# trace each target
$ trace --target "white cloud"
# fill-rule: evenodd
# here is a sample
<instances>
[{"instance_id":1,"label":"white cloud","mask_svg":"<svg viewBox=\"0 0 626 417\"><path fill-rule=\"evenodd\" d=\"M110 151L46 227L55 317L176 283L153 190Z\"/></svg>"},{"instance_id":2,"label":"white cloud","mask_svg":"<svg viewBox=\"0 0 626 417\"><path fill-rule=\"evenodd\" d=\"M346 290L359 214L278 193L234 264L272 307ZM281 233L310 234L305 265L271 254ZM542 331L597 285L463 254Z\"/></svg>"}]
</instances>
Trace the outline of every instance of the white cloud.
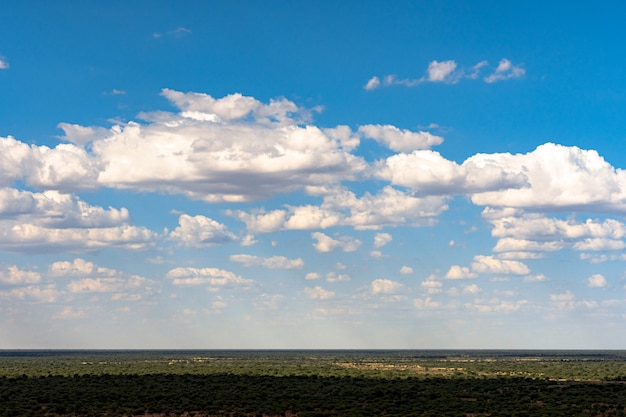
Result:
<instances>
[{"instance_id":1,"label":"white cloud","mask_svg":"<svg viewBox=\"0 0 626 417\"><path fill-rule=\"evenodd\" d=\"M419 78L414 78L400 79L394 74L387 75L381 79L374 75L364 86L364 90L373 90L384 86L386 87L396 85L411 87L417 86L423 83L439 83L454 84L464 79L477 80L481 75L481 71L489 65L487 61L481 61L467 69L458 66L456 60L449 60L441 61L433 60L429 64L425 75ZM483 77L483 82L490 83L511 79L520 78L524 76L526 72L524 68L518 65L515 65L509 60L503 57L491 74Z\"/></svg>"},{"instance_id":2,"label":"white cloud","mask_svg":"<svg viewBox=\"0 0 626 417\"><path fill-rule=\"evenodd\" d=\"M152 282L143 277L104 267L99 266L93 263L80 258L77 258L72 261L58 261L50 265L48 272L51 277L72 279L67 285L67 289L71 294L92 293L111 293L111 300L119 300L136 301L141 299L152 292L151 286Z\"/></svg>"},{"instance_id":3,"label":"white cloud","mask_svg":"<svg viewBox=\"0 0 626 417\"><path fill-rule=\"evenodd\" d=\"M85 311L83 310L76 310L71 306L67 306L53 316L53 318L60 319L80 319L85 317Z\"/></svg>"},{"instance_id":4,"label":"white cloud","mask_svg":"<svg viewBox=\"0 0 626 417\"><path fill-rule=\"evenodd\" d=\"M2 56L0 54L0 70L4 69L8 69L9 68L9 64L7 60Z\"/></svg>"},{"instance_id":5,"label":"white cloud","mask_svg":"<svg viewBox=\"0 0 626 417\"><path fill-rule=\"evenodd\" d=\"M442 290L443 285L441 281L437 280L435 276L431 276L426 280L422 281L420 284L421 287L425 289L427 293L432 294L440 293Z\"/></svg>"},{"instance_id":6,"label":"white cloud","mask_svg":"<svg viewBox=\"0 0 626 417\"><path fill-rule=\"evenodd\" d=\"M427 149L433 146L441 144L444 138L430 134L429 132L414 132L407 130L401 130L394 126L388 125L364 125L359 127L358 133L365 137L373 139L383 144L392 150L396 151L405 152L420 149Z\"/></svg>"},{"instance_id":7,"label":"white cloud","mask_svg":"<svg viewBox=\"0 0 626 417\"><path fill-rule=\"evenodd\" d=\"M145 228L129 225L130 217L127 209L104 208L90 205L71 195L53 191L38 193L5 188L0 188L0 249L19 252L57 252L67 250L78 251L92 251L110 247L120 247L130 249L141 249L152 245L157 238L156 234Z\"/></svg>"},{"instance_id":8,"label":"white cloud","mask_svg":"<svg viewBox=\"0 0 626 417\"><path fill-rule=\"evenodd\" d=\"M612 168L596 151L547 143L526 154L477 154L467 160L477 163L486 163L526 177L526 186L514 188L510 187L495 191L479 192L471 196L472 201L478 205L493 207L530 208L534 210L562 210L598 212L607 211L626 211L626 170Z\"/></svg>"},{"instance_id":9,"label":"white cloud","mask_svg":"<svg viewBox=\"0 0 626 417\"><path fill-rule=\"evenodd\" d=\"M427 297L423 299L418 298L414 299L414 304L415 308L419 310L430 309L435 309L440 307L442 302L434 301L430 298L432 297Z\"/></svg>"},{"instance_id":10,"label":"white cloud","mask_svg":"<svg viewBox=\"0 0 626 417\"><path fill-rule=\"evenodd\" d=\"M446 274L444 279L468 279L477 278L477 273L473 272L467 267L462 267L458 265L452 265Z\"/></svg>"},{"instance_id":11,"label":"white cloud","mask_svg":"<svg viewBox=\"0 0 626 417\"><path fill-rule=\"evenodd\" d=\"M249 201L299 190L309 185L331 184L356 177L367 166L363 160L342 149L342 141L328 136L316 126L300 124L309 120L310 112L285 99L271 100L269 104L264 104L253 98L235 94L217 100L206 94L179 92L166 89L162 93L181 111L177 113L153 113L140 115L149 123L142 125L132 122L124 126L113 126L107 138L94 140L92 144L92 157L98 160L100 169L97 179L100 185L111 187L182 194L190 198L212 202L229 201Z\"/></svg>"},{"instance_id":12,"label":"white cloud","mask_svg":"<svg viewBox=\"0 0 626 417\"><path fill-rule=\"evenodd\" d=\"M305 277L306 280L315 280L320 278L320 274L315 272L310 272L306 274Z\"/></svg>"},{"instance_id":13,"label":"white cloud","mask_svg":"<svg viewBox=\"0 0 626 417\"><path fill-rule=\"evenodd\" d=\"M565 243L561 241L557 241L539 242L530 240L510 238L505 238L499 239L496 245L493 249L494 252L510 252L512 251L517 252L540 251L556 251L561 250L565 247Z\"/></svg>"},{"instance_id":14,"label":"white cloud","mask_svg":"<svg viewBox=\"0 0 626 417\"><path fill-rule=\"evenodd\" d=\"M342 188L335 189L333 193L325 196L323 206L336 210L349 210L349 215L340 223L343 225L352 226L357 229L378 229L384 226L408 224L431 224L432 218L437 216L449 207L445 204L446 199L438 196L419 198L386 185L378 194L373 195L368 192L359 198L352 192Z\"/></svg>"},{"instance_id":15,"label":"white cloud","mask_svg":"<svg viewBox=\"0 0 626 417\"><path fill-rule=\"evenodd\" d=\"M38 272L21 270L15 264L6 268L0 269L0 283L4 284L13 285L22 285L35 284L41 281L41 276Z\"/></svg>"},{"instance_id":16,"label":"white cloud","mask_svg":"<svg viewBox=\"0 0 626 417\"><path fill-rule=\"evenodd\" d=\"M204 216L198 215L192 217L186 214L179 216L179 225L175 230L170 233L170 238L177 240L182 245L186 247L193 247L197 248L208 247L227 243L236 240L235 235L228 231L226 226L214 220Z\"/></svg>"},{"instance_id":17,"label":"white cloud","mask_svg":"<svg viewBox=\"0 0 626 417\"><path fill-rule=\"evenodd\" d=\"M434 222L434 218L447 209L446 201L447 197L432 196L420 198L387 186L376 194L365 193L359 199L355 193L342 186L340 187L308 187L307 190L310 194L324 197L321 206L286 206L286 209L267 212L263 210L254 210L250 212L238 211L227 211L228 214L239 219L245 223L249 233L267 233L283 230L301 230L324 229L336 226L350 226L356 229L379 229L385 226L394 226L406 224L417 225L429 225Z\"/></svg>"},{"instance_id":18,"label":"white cloud","mask_svg":"<svg viewBox=\"0 0 626 417\"><path fill-rule=\"evenodd\" d=\"M53 148L45 146L27 145L10 137L0 138L0 185L10 185L17 180L22 180L29 186L44 189L51 189L65 191L92 189L97 188L97 179L99 171L102 167L97 159L92 157L84 150L72 144L60 144Z\"/></svg>"},{"instance_id":19,"label":"white cloud","mask_svg":"<svg viewBox=\"0 0 626 417\"><path fill-rule=\"evenodd\" d=\"M375 76L373 76L366 84L364 87L365 90L373 90L379 88L381 83L379 78Z\"/></svg>"},{"instance_id":20,"label":"white cloud","mask_svg":"<svg viewBox=\"0 0 626 417\"><path fill-rule=\"evenodd\" d=\"M457 63L453 60L449 60L440 62L434 60L429 63L427 72L427 76L426 80L432 82L444 82L453 83L457 81L457 78L454 73L457 67Z\"/></svg>"},{"instance_id":21,"label":"white cloud","mask_svg":"<svg viewBox=\"0 0 626 417\"><path fill-rule=\"evenodd\" d=\"M619 240L610 239L602 238L589 238L582 241L574 243L573 249L583 251L592 251L623 250L626 246L626 242Z\"/></svg>"},{"instance_id":22,"label":"white cloud","mask_svg":"<svg viewBox=\"0 0 626 417\"><path fill-rule=\"evenodd\" d=\"M526 71L520 66L513 65L511 61L507 59L501 59L497 67L493 73L488 76L484 78L485 82L490 83L509 79L520 78L524 76Z\"/></svg>"},{"instance_id":23,"label":"white cloud","mask_svg":"<svg viewBox=\"0 0 626 417\"><path fill-rule=\"evenodd\" d=\"M543 274L535 274L533 275L529 275L523 278L523 282L528 283L543 282L547 281L547 277Z\"/></svg>"},{"instance_id":24,"label":"white cloud","mask_svg":"<svg viewBox=\"0 0 626 417\"><path fill-rule=\"evenodd\" d=\"M400 274L406 275L413 274L413 272L414 272L412 268L408 266L402 266L400 270Z\"/></svg>"},{"instance_id":25,"label":"white cloud","mask_svg":"<svg viewBox=\"0 0 626 417\"><path fill-rule=\"evenodd\" d=\"M79 146L83 147L87 144L97 140L103 140L111 134L110 130L100 127L85 127L77 124L59 123L57 127L63 130L65 135L59 138Z\"/></svg>"},{"instance_id":26,"label":"white cloud","mask_svg":"<svg viewBox=\"0 0 626 417\"><path fill-rule=\"evenodd\" d=\"M185 286L205 285L217 288L248 287L254 285L254 281L243 278L229 271L216 268L201 268L180 267L170 270L165 276L171 280L174 285Z\"/></svg>"},{"instance_id":27,"label":"white cloud","mask_svg":"<svg viewBox=\"0 0 626 417\"><path fill-rule=\"evenodd\" d=\"M351 277L347 274L339 274L335 272L330 272L326 274L326 281L331 283L338 282L347 282L351 280Z\"/></svg>"},{"instance_id":28,"label":"white cloud","mask_svg":"<svg viewBox=\"0 0 626 417\"><path fill-rule=\"evenodd\" d=\"M472 310L476 310L477 312L485 314L486 313L499 312L508 313L520 310L522 306L529 302L526 300L519 300L514 302L497 300L498 299L494 299L487 302L480 302L472 304L471 303L465 304L465 307Z\"/></svg>"},{"instance_id":29,"label":"white cloud","mask_svg":"<svg viewBox=\"0 0 626 417\"><path fill-rule=\"evenodd\" d=\"M314 299L325 300L333 298L335 295L335 293L331 291L326 290L323 288L319 286L315 286L314 288L308 288L310 287L305 288L305 292L309 298Z\"/></svg>"},{"instance_id":30,"label":"white cloud","mask_svg":"<svg viewBox=\"0 0 626 417\"><path fill-rule=\"evenodd\" d=\"M49 274L55 277L72 276L72 277L76 276L97 275L103 277L113 277L119 273L113 269L101 267L93 263L80 258L76 258L72 262L66 261L58 261L50 265L49 270Z\"/></svg>"},{"instance_id":31,"label":"white cloud","mask_svg":"<svg viewBox=\"0 0 626 417\"><path fill-rule=\"evenodd\" d=\"M13 300L17 299L29 302L42 303L52 303L56 301L61 294L53 285L36 286L31 285L23 287L13 288L7 291L0 291L0 296L4 297L10 300Z\"/></svg>"},{"instance_id":32,"label":"white cloud","mask_svg":"<svg viewBox=\"0 0 626 417\"><path fill-rule=\"evenodd\" d=\"M481 292L482 291L479 286L475 284L470 284L472 285L468 285L463 288L463 294L477 294Z\"/></svg>"},{"instance_id":33,"label":"white cloud","mask_svg":"<svg viewBox=\"0 0 626 417\"><path fill-rule=\"evenodd\" d=\"M530 273L530 269L524 264L522 262L509 260L503 260L497 259L491 256L475 256L472 265L472 271L480 273L499 274L508 274L525 275Z\"/></svg>"},{"instance_id":34,"label":"white cloud","mask_svg":"<svg viewBox=\"0 0 626 417\"><path fill-rule=\"evenodd\" d=\"M111 278L84 278L73 281L68 284L67 287L70 293L117 293L121 296L128 295L129 291L142 287L145 283L145 278L137 276L133 276L128 278L117 277Z\"/></svg>"},{"instance_id":35,"label":"white cloud","mask_svg":"<svg viewBox=\"0 0 626 417\"><path fill-rule=\"evenodd\" d=\"M128 225L123 225L118 227L96 228L92 229L80 228L55 229L47 228L34 224L23 224L0 222L0 248L5 250L19 252L60 252L65 251L82 252L95 251L115 247L136 250L152 246L157 235L147 229Z\"/></svg>"},{"instance_id":36,"label":"white cloud","mask_svg":"<svg viewBox=\"0 0 626 417\"><path fill-rule=\"evenodd\" d=\"M288 230L296 230L325 229L340 224L343 217L341 214L329 209L307 205L309 206L289 207L290 211L288 220L285 221L284 228Z\"/></svg>"},{"instance_id":37,"label":"white cloud","mask_svg":"<svg viewBox=\"0 0 626 417\"><path fill-rule=\"evenodd\" d=\"M235 216L245 223L248 231L251 233L271 233L280 230L285 222L287 214L286 210L275 210L268 212L258 210L248 213L242 211L228 212Z\"/></svg>"},{"instance_id":38,"label":"white cloud","mask_svg":"<svg viewBox=\"0 0 626 417\"><path fill-rule=\"evenodd\" d=\"M427 150L416 150L409 154L404 153L393 155L377 164L375 174L379 178L387 180L393 184L411 188L423 194L446 194L465 193L523 187L526 183L526 176L524 172L514 170L503 164L497 164L484 158L480 158L476 155L459 165L442 157L438 152Z\"/></svg>"},{"instance_id":39,"label":"white cloud","mask_svg":"<svg viewBox=\"0 0 626 417\"><path fill-rule=\"evenodd\" d=\"M626 254L613 254L609 255L603 254L600 255L596 254L590 254L584 253L580 255L580 259L589 261L591 263L596 264L605 262L610 261L626 261Z\"/></svg>"},{"instance_id":40,"label":"white cloud","mask_svg":"<svg viewBox=\"0 0 626 417\"><path fill-rule=\"evenodd\" d=\"M377 279L371 282L371 290L372 294L396 294L402 290L404 286L401 283L387 279Z\"/></svg>"},{"instance_id":41,"label":"white cloud","mask_svg":"<svg viewBox=\"0 0 626 417\"><path fill-rule=\"evenodd\" d=\"M283 256L262 257L245 254L236 254L229 257L230 261L240 263L247 267L255 267L257 266L268 269L301 269L304 265L304 261L300 258L290 259Z\"/></svg>"},{"instance_id":42,"label":"white cloud","mask_svg":"<svg viewBox=\"0 0 626 417\"><path fill-rule=\"evenodd\" d=\"M164 36L176 38L181 38L192 34L192 31L190 29L183 27L177 27L177 28L167 31L163 33L159 32L154 32L153 34L153 38L158 39Z\"/></svg>"},{"instance_id":43,"label":"white cloud","mask_svg":"<svg viewBox=\"0 0 626 417\"><path fill-rule=\"evenodd\" d=\"M606 286L607 282L604 276L600 274L595 274L591 276L590 276L587 281L588 286L592 288L602 288Z\"/></svg>"},{"instance_id":44,"label":"white cloud","mask_svg":"<svg viewBox=\"0 0 626 417\"><path fill-rule=\"evenodd\" d=\"M357 250L361 243L359 240L348 236L338 236L338 239L334 239L323 233L319 232L315 232L310 235L318 242L313 244L316 251L323 253L331 252L337 249L340 249L344 252L352 252Z\"/></svg>"},{"instance_id":45,"label":"white cloud","mask_svg":"<svg viewBox=\"0 0 626 417\"><path fill-rule=\"evenodd\" d=\"M387 233L377 233L374 238L374 247L379 248L384 246L391 242L393 239L392 235L391 235Z\"/></svg>"}]
</instances>

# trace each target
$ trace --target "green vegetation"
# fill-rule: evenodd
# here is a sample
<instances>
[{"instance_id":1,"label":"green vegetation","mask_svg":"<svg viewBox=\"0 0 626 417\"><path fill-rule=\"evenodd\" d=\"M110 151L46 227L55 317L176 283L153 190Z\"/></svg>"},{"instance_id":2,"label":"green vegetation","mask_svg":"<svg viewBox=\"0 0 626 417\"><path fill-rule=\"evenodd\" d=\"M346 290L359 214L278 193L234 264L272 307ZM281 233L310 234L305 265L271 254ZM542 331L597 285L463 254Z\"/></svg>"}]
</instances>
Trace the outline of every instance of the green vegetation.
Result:
<instances>
[{"instance_id":1,"label":"green vegetation","mask_svg":"<svg viewBox=\"0 0 626 417\"><path fill-rule=\"evenodd\" d=\"M183 416L418 416L626 416L626 352L450 351L86 351L0 351L0 416Z\"/></svg>"}]
</instances>

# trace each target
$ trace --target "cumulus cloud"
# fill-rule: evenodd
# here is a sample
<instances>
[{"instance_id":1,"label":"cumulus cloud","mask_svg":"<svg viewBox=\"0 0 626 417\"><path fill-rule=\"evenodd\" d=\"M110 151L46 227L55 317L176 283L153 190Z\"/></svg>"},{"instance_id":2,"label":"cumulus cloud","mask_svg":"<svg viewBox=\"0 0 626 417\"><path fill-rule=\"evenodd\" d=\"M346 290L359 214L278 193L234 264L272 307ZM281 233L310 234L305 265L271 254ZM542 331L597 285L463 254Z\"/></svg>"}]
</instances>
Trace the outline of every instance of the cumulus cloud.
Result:
<instances>
[{"instance_id":1,"label":"cumulus cloud","mask_svg":"<svg viewBox=\"0 0 626 417\"><path fill-rule=\"evenodd\" d=\"M590 288L602 288L606 286L607 282L604 276L600 274L594 274L588 278L587 283Z\"/></svg>"},{"instance_id":2,"label":"cumulus cloud","mask_svg":"<svg viewBox=\"0 0 626 417\"><path fill-rule=\"evenodd\" d=\"M427 73L427 80L433 82L454 82L455 78L453 75L457 65L456 61L450 60L439 62L435 60L429 63Z\"/></svg>"},{"instance_id":3,"label":"cumulus cloud","mask_svg":"<svg viewBox=\"0 0 626 417\"><path fill-rule=\"evenodd\" d=\"M315 272L310 272L306 274L305 277L306 280L315 280L320 278L320 274Z\"/></svg>"},{"instance_id":4,"label":"cumulus cloud","mask_svg":"<svg viewBox=\"0 0 626 417\"><path fill-rule=\"evenodd\" d=\"M308 297L312 299L327 300L333 298L336 294L332 291L326 290L320 286L316 286L312 288L309 287L305 288L305 292Z\"/></svg>"},{"instance_id":5,"label":"cumulus cloud","mask_svg":"<svg viewBox=\"0 0 626 417\"><path fill-rule=\"evenodd\" d=\"M379 248L384 246L391 242L393 238L390 234L386 233L377 233L374 238L374 247Z\"/></svg>"},{"instance_id":6,"label":"cumulus cloud","mask_svg":"<svg viewBox=\"0 0 626 417\"><path fill-rule=\"evenodd\" d=\"M407 266L402 266L400 270L400 274L407 275L408 275L413 273L413 269L411 267Z\"/></svg>"},{"instance_id":7,"label":"cumulus cloud","mask_svg":"<svg viewBox=\"0 0 626 417\"><path fill-rule=\"evenodd\" d=\"M417 132L413 132L408 130L401 130L394 126L388 125L364 125L359 127L358 132L364 137L373 139L383 144L392 150L402 152L412 151L418 149L427 149L433 146L443 143L443 138L430 133L421 131Z\"/></svg>"},{"instance_id":8,"label":"cumulus cloud","mask_svg":"<svg viewBox=\"0 0 626 417\"><path fill-rule=\"evenodd\" d=\"M170 238L178 241L182 246L199 248L204 247L208 247L227 243L236 240L235 235L228 231L226 226L214 220L204 216L199 215L195 216L191 216L184 214L179 217L179 226L170 233Z\"/></svg>"},{"instance_id":9,"label":"cumulus cloud","mask_svg":"<svg viewBox=\"0 0 626 417\"><path fill-rule=\"evenodd\" d=\"M0 291L0 296L10 300L20 299L27 302L40 303L53 303L63 294L52 285L48 284L49 285L36 286L32 285L15 288L5 291Z\"/></svg>"},{"instance_id":10,"label":"cumulus cloud","mask_svg":"<svg viewBox=\"0 0 626 417\"><path fill-rule=\"evenodd\" d=\"M609 164L595 151L547 143L526 154L479 154L467 159L476 163L488 163L495 167L503 168L512 173L526 177L525 186L504 188L494 191L478 192L470 197L476 205L494 207L528 208L548 210L597 211L626 211L626 171L614 168Z\"/></svg>"},{"instance_id":11,"label":"cumulus cloud","mask_svg":"<svg viewBox=\"0 0 626 417\"><path fill-rule=\"evenodd\" d=\"M447 209L447 196L414 197L411 193L398 190L390 186L386 186L376 194L366 192L360 197L342 185L338 187L311 187L306 190L311 194L324 197L320 206L288 206L284 209L273 210L268 212L263 210L241 211L227 211L228 214L244 222L249 233L269 233L281 230L300 230L325 229L336 226L350 226L356 229L379 229L386 226L411 225L419 226L432 224L437 216Z\"/></svg>"},{"instance_id":12,"label":"cumulus cloud","mask_svg":"<svg viewBox=\"0 0 626 417\"><path fill-rule=\"evenodd\" d=\"M310 235L318 242L312 244L316 251L323 253L327 253L339 249L345 252L351 252L356 251L361 244L360 240L347 236L339 236L335 239L321 232L315 232Z\"/></svg>"},{"instance_id":13,"label":"cumulus cloud","mask_svg":"<svg viewBox=\"0 0 626 417\"><path fill-rule=\"evenodd\" d=\"M396 294L402 290L404 286L401 283L387 279L377 279L371 282L371 290L372 294Z\"/></svg>"},{"instance_id":14,"label":"cumulus cloud","mask_svg":"<svg viewBox=\"0 0 626 417\"><path fill-rule=\"evenodd\" d=\"M493 225L492 236L500 238L493 250L497 252L510 252L514 257L526 254L529 259L531 251L556 251L568 248L581 251L613 251L626 249L626 244L623 239L626 235L626 224L614 219L587 219L583 221L578 221L573 217L562 219L547 216L541 213L528 213L523 210L510 208L502 209L487 208L483 212L483 217Z\"/></svg>"},{"instance_id":15,"label":"cumulus cloud","mask_svg":"<svg viewBox=\"0 0 626 417\"><path fill-rule=\"evenodd\" d=\"M106 293L110 294L112 300L126 300L137 301L141 299L152 292L151 287L151 281L138 275L130 274L110 268L102 267L93 263L80 258L77 258L72 261L58 261L50 265L48 272L51 277L60 278L70 278L71 280L67 285L68 292L74 294L79 294Z\"/></svg>"},{"instance_id":16,"label":"cumulus cloud","mask_svg":"<svg viewBox=\"0 0 626 417\"><path fill-rule=\"evenodd\" d=\"M520 188L526 185L527 178L524 172L511 169L504 164L498 164L477 155L468 159L461 165L442 157L438 152L427 150L416 150L409 154L403 153L391 156L377 164L375 174L379 178L387 180L393 184L410 188L425 194L444 194L471 193L483 191Z\"/></svg>"},{"instance_id":17,"label":"cumulus cloud","mask_svg":"<svg viewBox=\"0 0 626 417\"><path fill-rule=\"evenodd\" d=\"M183 286L193 286L202 285L212 287L215 289L223 288L250 287L256 283L253 280L245 279L230 271L211 267L203 268L180 267L170 270L165 276L172 281L172 285Z\"/></svg>"},{"instance_id":18,"label":"cumulus cloud","mask_svg":"<svg viewBox=\"0 0 626 417\"><path fill-rule=\"evenodd\" d=\"M626 242L619 240L610 239L602 238L588 238L578 242L574 243L573 248L576 250L596 251L619 250L626 248Z\"/></svg>"},{"instance_id":19,"label":"cumulus cloud","mask_svg":"<svg viewBox=\"0 0 626 417\"><path fill-rule=\"evenodd\" d=\"M262 257L244 254L236 254L229 257L230 261L240 263L247 267L255 267L257 266L268 269L299 269L304 266L304 262L301 258L291 259L282 256Z\"/></svg>"},{"instance_id":20,"label":"cumulus cloud","mask_svg":"<svg viewBox=\"0 0 626 417\"><path fill-rule=\"evenodd\" d=\"M166 89L162 93L179 111L174 113L159 112L139 114L145 123L130 122L110 128L86 127L65 123L59 125L65 132L64 139L73 143L59 145L53 149L26 145L9 138L3 138L0 148L11 148L1 156L7 160L0 178L9 175L5 182L26 177L27 184L39 187L72 190L105 186L109 187L182 194L190 198L212 202L229 201L249 201L298 190L310 185L330 184L357 177L368 166L363 160L343 149L343 143L352 150L355 141L341 136L342 129L334 130L331 137L315 126L306 125L312 113L285 99L271 100L267 105L251 97L234 94L218 99L199 93L184 93ZM88 152L82 147L87 143L91 144Z\"/></svg>"},{"instance_id":21,"label":"cumulus cloud","mask_svg":"<svg viewBox=\"0 0 626 417\"><path fill-rule=\"evenodd\" d=\"M102 127L87 127L75 124L65 123L60 123L56 126L64 131L64 135L59 138L79 146L84 147L85 145L94 141L104 139L111 134L111 131Z\"/></svg>"},{"instance_id":22,"label":"cumulus cloud","mask_svg":"<svg viewBox=\"0 0 626 417\"><path fill-rule=\"evenodd\" d=\"M49 274L54 277L61 277L68 276L72 277L79 276L95 275L103 277L114 277L117 273L116 270L98 266L92 262L79 258L77 258L72 261L58 261L50 265L49 270Z\"/></svg>"},{"instance_id":23,"label":"cumulus cloud","mask_svg":"<svg viewBox=\"0 0 626 417\"><path fill-rule=\"evenodd\" d=\"M351 280L351 277L347 274L339 274L335 272L330 272L326 274L326 281L331 283L338 282L347 282Z\"/></svg>"},{"instance_id":24,"label":"cumulus cloud","mask_svg":"<svg viewBox=\"0 0 626 417\"><path fill-rule=\"evenodd\" d=\"M7 60L1 54L0 56L0 70L4 69L8 69L9 68L9 64Z\"/></svg>"},{"instance_id":25,"label":"cumulus cloud","mask_svg":"<svg viewBox=\"0 0 626 417\"><path fill-rule=\"evenodd\" d=\"M480 273L499 274L506 274L525 275L530 273L530 269L524 264L522 262L509 260L501 260L491 256L475 256L472 265L472 271Z\"/></svg>"},{"instance_id":26,"label":"cumulus cloud","mask_svg":"<svg viewBox=\"0 0 626 417\"><path fill-rule=\"evenodd\" d=\"M442 290L443 285L441 281L437 280L435 276L430 276L429 278L421 282L420 285L427 293L432 294L440 293Z\"/></svg>"},{"instance_id":27,"label":"cumulus cloud","mask_svg":"<svg viewBox=\"0 0 626 417\"><path fill-rule=\"evenodd\" d=\"M475 284L470 284L472 285L468 285L463 288L463 294L477 294L482 291L479 286Z\"/></svg>"},{"instance_id":28,"label":"cumulus cloud","mask_svg":"<svg viewBox=\"0 0 626 417\"><path fill-rule=\"evenodd\" d=\"M97 251L107 248L122 248L135 250L142 249L153 245L156 234L144 228L127 225L123 225L116 227L94 228L49 228L34 224L10 222L0 222L0 249L17 252L60 252L64 251L81 252Z\"/></svg>"},{"instance_id":29,"label":"cumulus cloud","mask_svg":"<svg viewBox=\"0 0 626 417\"><path fill-rule=\"evenodd\" d=\"M97 159L88 154L85 150L72 144L60 144L53 148L45 146L30 146L16 140L12 136L0 137L0 186L8 186L17 181L22 181L29 186L44 189L50 189L62 191L84 190L97 188L97 178L99 171L102 167Z\"/></svg>"},{"instance_id":30,"label":"cumulus cloud","mask_svg":"<svg viewBox=\"0 0 626 417\"><path fill-rule=\"evenodd\" d=\"M7 285L22 285L35 284L41 281L41 274L37 272L31 271L27 271L19 269L15 264L6 268L0 268L0 283Z\"/></svg>"},{"instance_id":31,"label":"cumulus cloud","mask_svg":"<svg viewBox=\"0 0 626 417\"><path fill-rule=\"evenodd\" d=\"M445 276L446 279L466 279L477 278L477 273L473 272L467 267L462 267L458 265L452 265L448 271Z\"/></svg>"}]
</instances>

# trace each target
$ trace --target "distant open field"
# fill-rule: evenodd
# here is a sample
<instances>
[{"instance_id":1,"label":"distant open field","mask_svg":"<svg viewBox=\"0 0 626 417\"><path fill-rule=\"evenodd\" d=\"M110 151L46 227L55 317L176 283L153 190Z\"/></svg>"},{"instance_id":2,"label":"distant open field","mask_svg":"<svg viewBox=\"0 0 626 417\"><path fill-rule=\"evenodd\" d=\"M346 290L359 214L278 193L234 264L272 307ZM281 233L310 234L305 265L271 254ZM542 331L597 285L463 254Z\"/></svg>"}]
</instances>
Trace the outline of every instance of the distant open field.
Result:
<instances>
[{"instance_id":1,"label":"distant open field","mask_svg":"<svg viewBox=\"0 0 626 417\"><path fill-rule=\"evenodd\" d=\"M0 416L176 416L187 415L208 416L593 416L626 416L626 351L359 351L199 351L0 351Z\"/></svg>"}]
</instances>

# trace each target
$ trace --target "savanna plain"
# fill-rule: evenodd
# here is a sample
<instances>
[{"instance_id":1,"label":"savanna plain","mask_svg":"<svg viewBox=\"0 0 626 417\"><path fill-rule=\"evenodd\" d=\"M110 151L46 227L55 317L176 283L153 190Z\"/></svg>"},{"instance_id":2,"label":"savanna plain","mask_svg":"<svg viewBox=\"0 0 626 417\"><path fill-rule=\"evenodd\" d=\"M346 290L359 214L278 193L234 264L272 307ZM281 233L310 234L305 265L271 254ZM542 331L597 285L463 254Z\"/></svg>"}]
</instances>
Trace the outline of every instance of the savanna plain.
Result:
<instances>
[{"instance_id":1,"label":"savanna plain","mask_svg":"<svg viewBox=\"0 0 626 417\"><path fill-rule=\"evenodd\" d=\"M436 350L368 351L292 350L286 351L232 350L148 351L72 350L5 350L0 352L0 416L139 416L162 417L185 416L283 416L287 417L338 416L626 416L626 351L540 351Z\"/></svg>"}]
</instances>

